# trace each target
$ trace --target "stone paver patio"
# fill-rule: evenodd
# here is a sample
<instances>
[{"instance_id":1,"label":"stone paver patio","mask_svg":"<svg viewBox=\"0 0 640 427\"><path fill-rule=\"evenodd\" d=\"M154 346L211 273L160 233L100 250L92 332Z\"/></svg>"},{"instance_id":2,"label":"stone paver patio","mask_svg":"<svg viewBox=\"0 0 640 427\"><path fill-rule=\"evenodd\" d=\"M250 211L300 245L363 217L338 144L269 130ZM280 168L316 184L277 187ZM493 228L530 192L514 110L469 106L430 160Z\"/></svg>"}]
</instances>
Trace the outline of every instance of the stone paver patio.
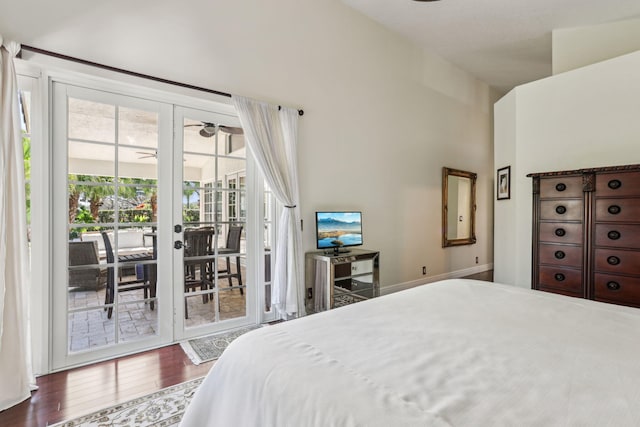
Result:
<instances>
[{"instance_id":1,"label":"stone paver patio","mask_svg":"<svg viewBox=\"0 0 640 427\"><path fill-rule=\"evenodd\" d=\"M71 290L68 294L69 309L95 307L95 310L82 311L69 314L68 326L69 330L69 349L72 353L115 343L115 335L116 313L109 319L104 308L105 288L96 291L88 290ZM156 301L154 311L150 307L149 302L144 300L143 290L126 291L119 295L120 301L118 313L118 323L119 341L130 341L157 334L158 314L162 314L163 306L161 301ZM225 279L219 292L219 319L223 320L246 315L245 295L241 295L239 289L231 289L227 287L227 282ZM189 318L184 320L187 328L210 323L215 321L214 301L204 303L201 295L189 297L187 293L187 306ZM234 280L234 286L238 285Z\"/></svg>"}]
</instances>

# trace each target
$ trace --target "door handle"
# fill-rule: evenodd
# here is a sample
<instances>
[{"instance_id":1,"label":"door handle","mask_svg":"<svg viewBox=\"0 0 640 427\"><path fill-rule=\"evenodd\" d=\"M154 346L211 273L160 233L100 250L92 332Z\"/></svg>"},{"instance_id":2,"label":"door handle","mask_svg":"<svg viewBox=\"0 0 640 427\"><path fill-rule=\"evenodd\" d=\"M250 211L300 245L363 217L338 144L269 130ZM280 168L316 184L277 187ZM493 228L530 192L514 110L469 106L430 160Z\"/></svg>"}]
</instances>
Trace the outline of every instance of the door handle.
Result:
<instances>
[{"instance_id":1,"label":"door handle","mask_svg":"<svg viewBox=\"0 0 640 427\"><path fill-rule=\"evenodd\" d=\"M174 242L174 248L176 249L180 249L184 246L183 245L182 241L178 240Z\"/></svg>"}]
</instances>

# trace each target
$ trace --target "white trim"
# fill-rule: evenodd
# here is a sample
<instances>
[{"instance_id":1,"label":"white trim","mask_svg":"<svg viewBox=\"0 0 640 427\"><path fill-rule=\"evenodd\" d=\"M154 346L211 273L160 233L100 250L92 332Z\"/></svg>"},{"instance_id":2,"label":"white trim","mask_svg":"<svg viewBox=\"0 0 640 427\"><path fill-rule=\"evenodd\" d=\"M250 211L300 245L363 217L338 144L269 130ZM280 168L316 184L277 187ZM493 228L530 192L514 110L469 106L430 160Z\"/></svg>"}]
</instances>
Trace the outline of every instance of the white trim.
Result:
<instances>
[{"instance_id":1,"label":"white trim","mask_svg":"<svg viewBox=\"0 0 640 427\"><path fill-rule=\"evenodd\" d=\"M19 76L23 76L36 78L40 78L42 73L40 67L18 58L14 58L15 64L16 72Z\"/></svg>"},{"instance_id":2,"label":"white trim","mask_svg":"<svg viewBox=\"0 0 640 427\"><path fill-rule=\"evenodd\" d=\"M493 263L480 265L464 269L423 278L407 282L381 287L380 292L381 295L385 295L408 289L437 281L455 278L459 278L487 271L493 269Z\"/></svg>"},{"instance_id":3,"label":"white trim","mask_svg":"<svg viewBox=\"0 0 640 427\"><path fill-rule=\"evenodd\" d=\"M49 172L47 134L46 123L42 119L45 110L43 103L46 98L46 91L41 83L39 70L35 70L31 67L16 63L19 89L30 92L31 100L30 120L31 124L30 134L31 138L31 211L30 286L30 299L31 303L30 320L33 370L36 375L48 372L49 366L48 338L49 310L49 265L47 257L49 253L47 249L49 243L48 232L49 228L48 199L50 192L44 183L49 181L45 179Z\"/></svg>"}]
</instances>

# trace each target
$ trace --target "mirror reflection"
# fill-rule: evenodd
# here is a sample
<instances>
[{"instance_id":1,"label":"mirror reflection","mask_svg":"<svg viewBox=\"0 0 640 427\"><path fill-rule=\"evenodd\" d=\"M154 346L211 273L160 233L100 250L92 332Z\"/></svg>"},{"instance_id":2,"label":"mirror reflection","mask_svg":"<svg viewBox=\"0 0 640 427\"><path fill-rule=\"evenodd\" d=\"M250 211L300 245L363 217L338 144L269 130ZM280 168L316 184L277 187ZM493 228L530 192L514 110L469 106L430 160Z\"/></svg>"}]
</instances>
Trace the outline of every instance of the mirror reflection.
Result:
<instances>
[{"instance_id":1,"label":"mirror reflection","mask_svg":"<svg viewBox=\"0 0 640 427\"><path fill-rule=\"evenodd\" d=\"M472 244L476 243L475 232L475 187L477 175L475 173L443 167L443 247Z\"/></svg>"}]
</instances>

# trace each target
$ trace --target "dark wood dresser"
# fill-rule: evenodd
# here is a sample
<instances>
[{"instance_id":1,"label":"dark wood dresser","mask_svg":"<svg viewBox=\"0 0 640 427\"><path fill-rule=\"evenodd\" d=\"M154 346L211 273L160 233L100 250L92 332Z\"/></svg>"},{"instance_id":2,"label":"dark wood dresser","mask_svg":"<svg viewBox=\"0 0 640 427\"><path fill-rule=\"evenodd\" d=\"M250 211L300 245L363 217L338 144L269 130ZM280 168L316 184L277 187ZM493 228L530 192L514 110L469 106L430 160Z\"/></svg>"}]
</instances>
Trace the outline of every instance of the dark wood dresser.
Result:
<instances>
[{"instance_id":1,"label":"dark wood dresser","mask_svg":"<svg viewBox=\"0 0 640 427\"><path fill-rule=\"evenodd\" d=\"M620 166L528 174L533 178L533 245L532 288L544 291L624 305L640 307L640 165Z\"/></svg>"}]
</instances>

